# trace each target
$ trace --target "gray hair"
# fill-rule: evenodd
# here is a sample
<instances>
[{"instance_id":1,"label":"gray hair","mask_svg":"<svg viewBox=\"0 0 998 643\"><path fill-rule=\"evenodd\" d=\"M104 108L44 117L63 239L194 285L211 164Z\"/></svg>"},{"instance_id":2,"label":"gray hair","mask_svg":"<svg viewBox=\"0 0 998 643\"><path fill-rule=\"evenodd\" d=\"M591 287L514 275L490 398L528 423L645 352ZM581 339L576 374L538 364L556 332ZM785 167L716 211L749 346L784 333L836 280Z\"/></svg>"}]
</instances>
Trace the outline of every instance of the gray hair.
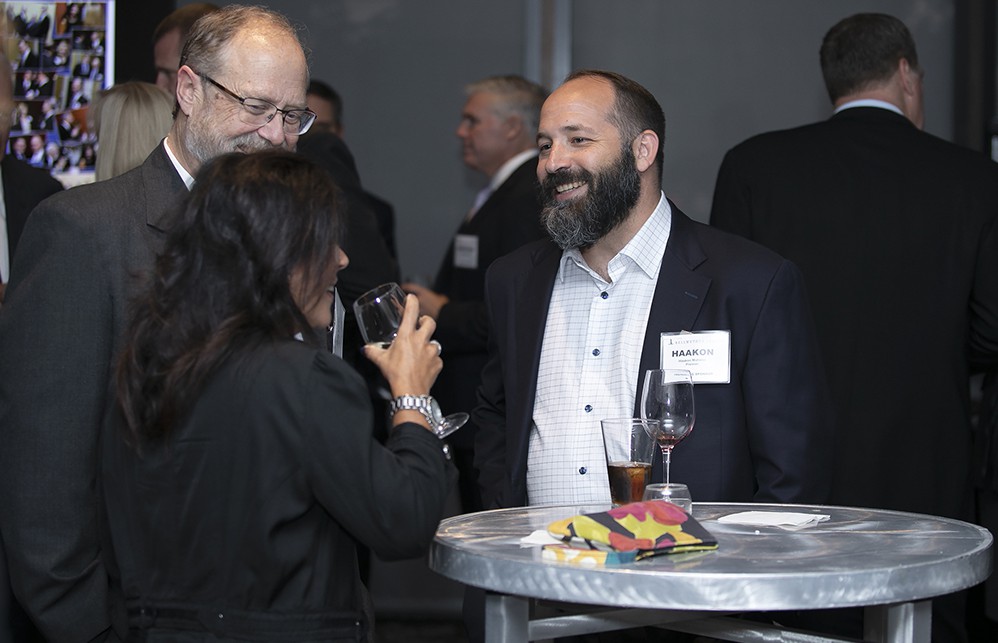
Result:
<instances>
[{"instance_id":1,"label":"gray hair","mask_svg":"<svg viewBox=\"0 0 998 643\"><path fill-rule=\"evenodd\" d=\"M488 77L465 86L466 97L478 93L487 93L495 95L501 99L496 107L500 116L516 115L520 117L524 124L526 130L532 138L538 129L540 110L549 93L541 86L518 75L502 75Z\"/></svg>"},{"instance_id":2,"label":"gray hair","mask_svg":"<svg viewBox=\"0 0 998 643\"><path fill-rule=\"evenodd\" d=\"M308 53L300 37L297 29L281 14L259 6L228 5L220 9L207 14L198 19L192 27L182 51L180 65L187 65L196 71L211 75L218 73L226 46L244 29L250 25L260 25L275 32L286 34L298 43L307 59Z\"/></svg>"}]
</instances>

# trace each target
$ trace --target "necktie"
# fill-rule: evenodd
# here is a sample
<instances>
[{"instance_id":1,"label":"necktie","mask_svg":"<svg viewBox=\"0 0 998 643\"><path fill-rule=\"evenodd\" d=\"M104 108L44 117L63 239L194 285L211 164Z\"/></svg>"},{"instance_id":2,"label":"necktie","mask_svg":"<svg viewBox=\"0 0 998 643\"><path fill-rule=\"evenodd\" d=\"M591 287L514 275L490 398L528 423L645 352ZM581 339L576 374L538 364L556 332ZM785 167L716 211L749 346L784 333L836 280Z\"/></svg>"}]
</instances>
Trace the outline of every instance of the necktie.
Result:
<instances>
[{"instance_id":1,"label":"necktie","mask_svg":"<svg viewBox=\"0 0 998 643\"><path fill-rule=\"evenodd\" d=\"M466 217L466 221L470 221L481 207L488 199L492 192L491 186L487 186L481 189L477 194L473 204Z\"/></svg>"}]
</instances>

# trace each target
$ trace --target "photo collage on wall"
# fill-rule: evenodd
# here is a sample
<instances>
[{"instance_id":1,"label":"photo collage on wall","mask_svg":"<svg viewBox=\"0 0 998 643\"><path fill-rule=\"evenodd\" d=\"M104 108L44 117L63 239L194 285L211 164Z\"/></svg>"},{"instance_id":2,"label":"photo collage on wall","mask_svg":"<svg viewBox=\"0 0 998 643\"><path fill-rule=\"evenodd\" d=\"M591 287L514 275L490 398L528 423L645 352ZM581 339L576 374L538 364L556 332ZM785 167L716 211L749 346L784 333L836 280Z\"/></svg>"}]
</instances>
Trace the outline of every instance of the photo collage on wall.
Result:
<instances>
[{"instance_id":1,"label":"photo collage on wall","mask_svg":"<svg viewBox=\"0 0 998 643\"><path fill-rule=\"evenodd\" d=\"M92 180L96 154L95 140L88 128L87 109L99 92L113 84L113 1L93 2L58 2L25 0L18 2L1 2L5 53L12 67L14 80L12 124L6 153L35 166L48 169L67 186Z\"/></svg>"}]
</instances>

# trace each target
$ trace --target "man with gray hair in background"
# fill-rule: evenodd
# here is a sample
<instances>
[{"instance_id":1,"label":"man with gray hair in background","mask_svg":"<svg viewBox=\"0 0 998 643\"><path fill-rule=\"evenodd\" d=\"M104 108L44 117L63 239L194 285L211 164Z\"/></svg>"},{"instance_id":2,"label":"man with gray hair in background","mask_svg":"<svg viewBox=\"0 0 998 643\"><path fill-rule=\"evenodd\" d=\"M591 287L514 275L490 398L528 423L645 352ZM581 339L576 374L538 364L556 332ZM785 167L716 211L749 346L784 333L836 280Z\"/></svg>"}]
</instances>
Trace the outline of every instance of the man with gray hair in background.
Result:
<instances>
[{"instance_id":1,"label":"man with gray hair in background","mask_svg":"<svg viewBox=\"0 0 998 643\"><path fill-rule=\"evenodd\" d=\"M201 165L222 153L280 148L292 150L315 116L305 108L309 76L305 53L296 31L282 15L257 7L231 5L200 18L191 31L178 68L176 87L177 112L168 136L139 167L114 179L76 188L47 199L33 211L20 241L0 321L0 498L0 522L14 593L49 642L121 640L135 615L124 607L108 542L103 542L102 503L97 495L98 443L116 404L110 394L128 305L139 282L133 277L150 270L170 226L170 214L185 195Z\"/></svg>"},{"instance_id":2,"label":"man with gray hair in background","mask_svg":"<svg viewBox=\"0 0 998 643\"><path fill-rule=\"evenodd\" d=\"M536 137L540 108L548 94L542 87L518 75L490 76L465 87L466 100L456 134L461 141L463 160L467 167L484 175L488 181L463 219L446 253L431 289L412 283L403 284L404 289L418 296L422 313L437 319L436 336L445 350L445 364L432 392L446 411L470 411L476 405L476 392L487 356L488 321L484 301L485 271L495 259L544 236L539 217L541 207L536 172ZM482 509L473 462L474 425L469 425L449 438L460 474L459 484L462 506L465 513Z\"/></svg>"}]
</instances>

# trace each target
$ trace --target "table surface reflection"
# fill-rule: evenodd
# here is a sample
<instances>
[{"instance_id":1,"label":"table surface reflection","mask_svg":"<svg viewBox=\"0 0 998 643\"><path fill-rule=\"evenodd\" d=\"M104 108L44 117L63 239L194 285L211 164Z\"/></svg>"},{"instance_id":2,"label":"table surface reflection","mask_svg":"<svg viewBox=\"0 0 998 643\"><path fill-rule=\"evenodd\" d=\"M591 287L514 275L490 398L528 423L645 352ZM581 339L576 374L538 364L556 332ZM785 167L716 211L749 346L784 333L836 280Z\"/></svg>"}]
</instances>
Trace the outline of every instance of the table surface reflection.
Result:
<instances>
[{"instance_id":1,"label":"table surface reflection","mask_svg":"<svg viewBox=\"0 0 998 643\"><path fill-rule=\"evenodd\" d=\"M539 546L520 548L519 539L555 520L607 507L528 507L467 514L442 521L430 552L430 568L448 578L503 594L560 601L620 607L717 611L751 611L847 607L918 601L970 587L984 580L990 572L992 535L985 529L965 522L917 514L880 510L827 506L697 503L692 513L720 542L716 551L660 556L620 566L586 568L542 560ZM828 521L798 531L717 523L717 517L747 510L805 512L831 515Z\"/></svg>"}]
</instances>

